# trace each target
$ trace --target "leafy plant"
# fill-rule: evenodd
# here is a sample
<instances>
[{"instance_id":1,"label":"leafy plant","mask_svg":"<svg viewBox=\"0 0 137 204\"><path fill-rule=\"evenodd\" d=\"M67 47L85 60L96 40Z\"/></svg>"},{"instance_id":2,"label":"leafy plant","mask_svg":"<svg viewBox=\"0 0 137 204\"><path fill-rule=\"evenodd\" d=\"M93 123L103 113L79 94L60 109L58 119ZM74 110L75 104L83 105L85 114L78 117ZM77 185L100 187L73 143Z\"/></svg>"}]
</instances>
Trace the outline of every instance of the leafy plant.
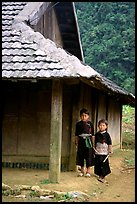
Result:
<instances>
[{"instance_id":1,"label":"leafy plant","mask_svg":"<svg viewBox=\"0 0 137 204\"><path fill-rule=\"evenodd\" d=\"M134 158L130 159L126 159L125 157L125 162L127 165L128 166L134 166L135 164L135 159Z\"/></svg>"},{"instance_id":2,"label":"leafy plant","mask_svg":"<svg viewBox=\"0 0 137 204\"><path fill-rule=\"evenodd\" d=\"M31 190L29 195L32 197L39 197L39 192Z\"/></svg>"},{"instance_id":3,"label":"leafy plant","mask_svg":"<svg viewBox=\"0 0 137 204\"><path fill-rule=\"evenodd\" d=\"M55 195L54 200L58 201L63 200L61 201L66 201L72 199L74 197L67 192L66 194L62 195L56 195L58 194Z\"/></svg>"},{"instance_id":4,"label":"leafy plant","mask_svg":"<svg viewBox=\"0 0 137 204\"><path fill-rule=\"evenodd\" d=\"M42 179L41 184L49 184L51 182L47 179L43 180Z\"/></svg>"},{"instance_id":5,"label":"leafy plant","mask_svg":"<svg viewBox=\"0 0 137 204\"><path fill-rule=\"evenodd\" d=\"M131 107L132 106L125 105L124 107L123 105L122 114L122 144L123 148L130 149L135 149L135 108Z\"/></svg>"}]
</instances>

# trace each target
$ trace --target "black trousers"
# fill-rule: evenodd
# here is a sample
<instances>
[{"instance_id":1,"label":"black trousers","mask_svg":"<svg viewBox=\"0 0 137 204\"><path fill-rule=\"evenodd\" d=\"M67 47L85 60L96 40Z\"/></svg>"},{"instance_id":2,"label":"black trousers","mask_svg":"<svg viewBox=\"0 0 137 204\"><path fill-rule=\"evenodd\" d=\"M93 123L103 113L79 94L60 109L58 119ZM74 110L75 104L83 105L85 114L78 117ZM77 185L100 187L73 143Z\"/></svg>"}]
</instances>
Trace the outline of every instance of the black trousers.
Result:
<instances>
[{"instance_id":1,"label":"black trousers","mask_svg":"<svg viewBox=\"0 0 137 204\"><path fill-rule=\"evenodd\" d=\"M94 152L93 148L88 148L84 146L85 147L79 147L77 152L76 159L76 165L78 165L82 167L84 167L84 161L86 161L86 166L87 168L91 166L94 166L95 158Z\"/></svg>"}]
</instances>

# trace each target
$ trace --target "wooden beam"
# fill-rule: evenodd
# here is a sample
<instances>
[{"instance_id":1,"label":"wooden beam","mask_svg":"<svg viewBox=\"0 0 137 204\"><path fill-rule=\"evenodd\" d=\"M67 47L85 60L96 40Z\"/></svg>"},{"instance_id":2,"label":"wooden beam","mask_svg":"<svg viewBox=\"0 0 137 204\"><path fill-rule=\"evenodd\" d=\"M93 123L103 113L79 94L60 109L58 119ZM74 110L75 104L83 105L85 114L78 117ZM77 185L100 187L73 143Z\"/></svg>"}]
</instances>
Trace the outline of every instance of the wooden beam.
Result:
<instances>
[{"instance_id":1,"label":"wooden beam","mask_svg":"<svg viewBox=\"0 0 137 204\"><path fill-rule=\"evenodd\" d=\"M76 122L77 122L79 118L76 104L73 104L72 117L72 125L71 134L70 149L69 164L69 171L76 171L76 153L75 138L75 128Z\"/></svg>"},{"instance_id":2,"label":"wooden beam","mask_svg":"<svg viewBox=\"0 0 137 204\"><path fill-rule=\"evenodd\" d=\"M122 149L122 143L123 141L122 138L123 140L122 135L122 104L120 104L120 149Z\"/></svg>"},{"instance_id":3,"label":"wooden beam","mask_svg":"<svg viewBox=\"0 0 137 204\"><path fill-rule=\"evenodd\" d=\"M59 183L60 179L61 163L61 151L62 133L62 88L60 80L56 80L56 79L52 81L52 87L51 112L51 124L50 143L50 152L49 171L49 181L52 183Z\"/></svg>"},{"instance_id":4,"label":"wooden beam","mask_svg":"<svg viewBox=\"0 0 137 204\"><path fill-rule=\"evenodd\" d=\"M76 34L74 33L62 32L62 38L65 39L63 40L68 39L68 34L69 36L69 40L72 40L77 41L78 39Z\"/></svg>"}]
</instances>

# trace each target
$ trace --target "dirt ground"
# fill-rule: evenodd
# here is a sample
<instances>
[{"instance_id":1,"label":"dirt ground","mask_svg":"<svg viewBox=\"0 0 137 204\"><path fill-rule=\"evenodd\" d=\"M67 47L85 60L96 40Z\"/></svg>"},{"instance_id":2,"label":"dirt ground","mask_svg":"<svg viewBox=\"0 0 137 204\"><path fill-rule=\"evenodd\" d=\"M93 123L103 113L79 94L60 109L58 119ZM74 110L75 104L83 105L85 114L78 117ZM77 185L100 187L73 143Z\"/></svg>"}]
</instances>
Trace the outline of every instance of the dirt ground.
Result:
<instances>
[{"instance_id":1,"label":"dirt ground","mask_svg":"<svg viewBox=\"0 0 137 204\"><path fill-rule=\"evenodd\" d=\"M65 192L74 191L80 191L85 193L89 195L89 202L135 202L135 168L128 168L123 165L123 159L126 154L126 150L125 152L121 150L120 153L115 153L109 158L111 170L111 174L106 177L108 184L101 183L97 180L97 176L94 173L94 167L91 168L91 172L92 174L90 178L82 177L77 177L77 172L61 172L60 179L60 184L43 184L40 182L48 178L48 170L30 169L24 169L2 168L2 182L10 186L19 185L37 185L44 189L61 191ZM7 196L2 196L2 202L27 202L26 198L15 198ZM38 202L44 202L43 200ZM33 201L28 202L34 202Z\"/></svg>"}]
</instances>

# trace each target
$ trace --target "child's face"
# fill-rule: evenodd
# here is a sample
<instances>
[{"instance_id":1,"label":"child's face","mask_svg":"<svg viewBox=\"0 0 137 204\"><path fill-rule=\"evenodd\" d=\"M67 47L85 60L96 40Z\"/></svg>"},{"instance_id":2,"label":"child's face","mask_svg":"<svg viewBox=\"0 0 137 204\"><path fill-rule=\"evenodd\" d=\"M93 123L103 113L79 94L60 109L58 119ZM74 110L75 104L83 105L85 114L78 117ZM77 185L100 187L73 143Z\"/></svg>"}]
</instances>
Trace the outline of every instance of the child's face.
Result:
<instances>
[{"instance_id":1,"label":"child's face","mask_svg":"<svg viewBox=\"0 0 137 204\"><path fill-rule=\"evenodd\" d=\"M84 113L83 114L82 113L80 117L82 121L87 121L89 119L89 115Z\"/></svg>"},{"instance_id":2,"label":"child's face","mask_svg":"<svg viewBox=\"0 0 137 204\"><path fill-rule=\"evenodd\" d=\"M105 131L107 129L107 125L104 123L100 123L99 127L98 125L100 131Z\"/></svg>"}]
</instances>

